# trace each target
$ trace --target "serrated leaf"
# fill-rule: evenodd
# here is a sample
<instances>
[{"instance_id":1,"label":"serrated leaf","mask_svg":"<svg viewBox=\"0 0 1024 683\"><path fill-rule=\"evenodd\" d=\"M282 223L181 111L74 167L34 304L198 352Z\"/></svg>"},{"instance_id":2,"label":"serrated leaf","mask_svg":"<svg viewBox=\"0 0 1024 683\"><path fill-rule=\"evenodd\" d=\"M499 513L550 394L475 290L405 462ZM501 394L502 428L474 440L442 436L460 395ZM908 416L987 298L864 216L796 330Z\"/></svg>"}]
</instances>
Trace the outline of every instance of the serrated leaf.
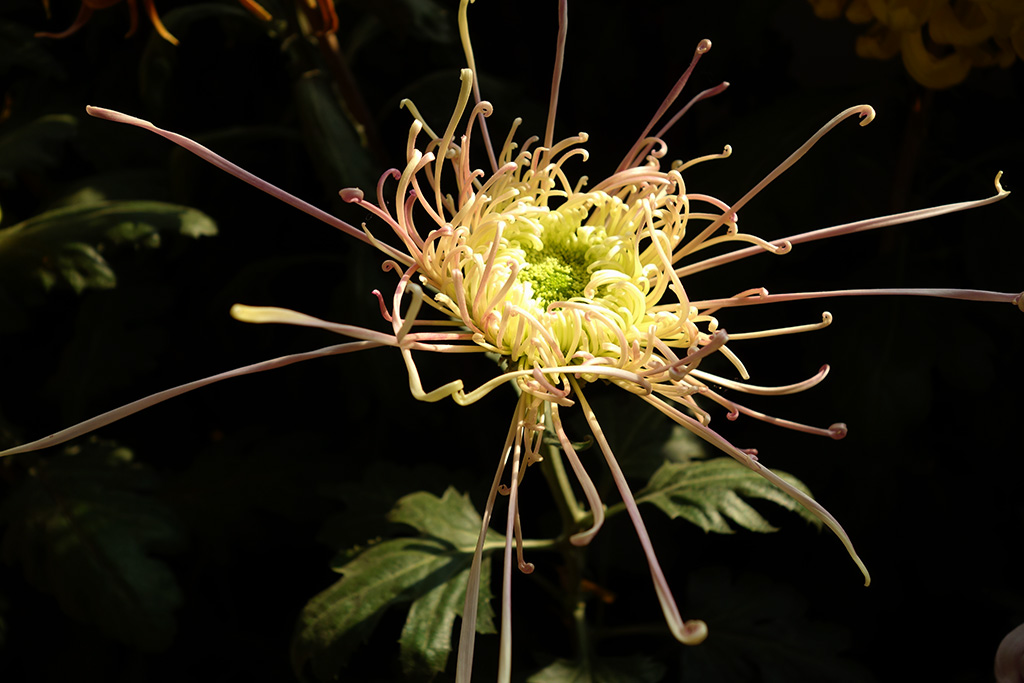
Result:
<instances>
[{"instance_id":1,"label":"serrated leaf","mask_svg":"<svg viewBox=\"0 0 1024 683\"><path fill-rule=\"evenodd\" d=\"M663 679L666 673L665 667L655 660L642 656L610 658L596 657L586 662L564 660L560 659L528 678L526 683L657 683Z\"/></svg>"},{"instance_id":2,"label":"serrated leaf","mask_svg":"<svg viewBox=\"0 0 1024 683\"><path fill-rule=\"evenodd\" d=\"M411 677L429 678L444 670L452 648L452 635L455 617L462 614L470 571L468 567L444 583L437 586L413 602L399 640L401 665L404 673ZM477 633L495 633L494 613L490 603L491 596L489 587L490 557L482 560L480 591L476 629Z\"/></svg>"},{"instance_id":3,"label":"serrated leaf","mask_svg":"<svg viewBox=\"0 0 1024 683\"><path fill-rule=\"evenodd\" d=\"M743 498L755 498L769 501L798 514L809 522L819 526L821 522L795 500L756 473L728 458L716 458L711 460L682 463L666 463L655 472L645 488L636 494L636 501L652 503L672 518L682 518L698 526L707 532L730 533L734 531L730 523L752 531L769 532L777 530ZM800 489L810 494L805 485L792 475L777 471L778 475Z\"/></svg>"},{"instance_id":4,"label":"serrated leaf","mask_svg":"<svg viewBox=\"0 0 1024 683\"><path fill-rule=\"evenodd\" d=\"M452 647L452 632L455 616L462 614L469 574L468 565L464 570L415 601L410 610L400 641L402 666L406 674L424 676L443 671ZM481 520L467 495L461 495L450 487L440 498L425 492L415 492L400 499L388 516L389 520L410 525L425 535L445 540L467 553L473 553L477 542ZM484 559L482 568L476 630L480 633L495 633L494 614L490 604L489 576L490 572L489 559ZM487 541L502 542L501 535L489 530Z\"/></svg>"},{"instance_id":5,"label":"serrated leaf","mask_svg":"<svg viewBox=\"0 0 1024 683\"><path fill-rule=\"evenodd\" d=\"M149 247L159 246L159 231L172 230L193 238L217 234L216 225L209 216L193 208L153 201L130 200L126 201L96 201L51 209L13 226L0 230L0 262L5 265L4 272L29 271L48 289L61 279L79 292L87 288L107 288L115 286L117 278L100 251L105 245L116 246L129 243Z\"/></svg>"},{"instance_id":6,"label":"serrated leaf","mask_svg":"<svg viewBox=\"0 0 1024 683\"><path fill-rule=\"evenodd\" d=\"M308 665L318 680L333 679L360 643L368 637L387 608L396 603L413 601L414 606L402 635L402 663L412 671L424 673L443 670L451 645L451 632L455 617L461 610L481 519L467 497L450 488L440 498L425 492L413 493L401 499L389 515L392 521L404 523L424 532L422 537L390 539L371 546L356 557L334 568L344 577L311 600L300 615L292 647L292 665L300 676ZM494 628L487 590L481 589L481 607L477 630L493 633ZM489 563L484 563L481 574L481 587L489 584ZM489 540L500 540L500 536L491 532Z\"/></svg>"},{"instance_id":7,"label":"serrated leaf","mask_svg":"<svg viewBox=\"0 0 1024 683\"><path fill-rule=\"evenodd\" d=\"M162 650L170 644L175 630L174 612L182 600L173 572L152 554L175 551L183 542L180 526L167 506L149 494L156 485L152 472L132 462L132 452L95 438L84 446L67 448L64 456L37 460L24 480L17 484L0 511L0 518L7 525L1 548L5 562L21 565L27 579L41 590L53 595L66 613L79 620L97 626L105 635L148 651Z\"/></svg>"},{"instance_id":8,"label":"serrated leaf","mask_svg":"<svg viewBox=\"0 0 1024 683\"><path fill-rule=\"evenodd\" d=\"M387 607L403 598L412 599L450 579L455 554L443 543L430 539L409 538L388 540L371 547L339 570L344 577L311 600L302 611L292 649L292 662L296 672L301 674L307 663L311 665L315 676L322 681L332 679L361 642L369 636Z\"/></svg>"},{"instance_id":9,"label":"serrated leaf","mask_svg":"<svg viewBox=\"0 0 1024 683\"><path fill-rule=\"evenodd\" d=\"M472 552L477 542L481 523L481 518L472 504L467 493L461 495L452 488L448 488L440 498L430 493L421 491L410 494L399 500L388 515L390 521L406 524L429 536L447 541L456 547ZM489 531L490 540L502 541L502 537L495 532Z\"/></svg>"}]
</instances>

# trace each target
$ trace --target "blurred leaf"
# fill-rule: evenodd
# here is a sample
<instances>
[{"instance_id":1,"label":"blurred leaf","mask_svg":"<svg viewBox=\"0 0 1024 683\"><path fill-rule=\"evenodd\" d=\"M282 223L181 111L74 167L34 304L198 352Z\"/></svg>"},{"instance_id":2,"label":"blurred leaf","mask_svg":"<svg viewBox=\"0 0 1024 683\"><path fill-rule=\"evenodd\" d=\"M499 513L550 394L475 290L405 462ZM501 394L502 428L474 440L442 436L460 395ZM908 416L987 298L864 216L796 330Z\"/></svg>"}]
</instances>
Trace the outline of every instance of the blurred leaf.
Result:
<instances>
[{"instance_id":1,"label":"blurred leaf","mask_svg":"<svg viewBox=\"0 0 1024 683\"><path fill-rule=\"evenodd\" d=\"M756 473L729 458L716 458L711 460L682 463L665 463L653 475L645 488L636 494L637 503L648 502L654 504L673 519L681 517L708 532L733 533L729 520L741 527L752 531L769 532L777 530L742 498L756 498L766 500L798 514L809 522L820 526L820 521L795 500ZM778 475L809 495L809 491L803 483L788 473L776 471Z\"/></svg>"},{"instance_id":2,"label":"blurred leaf","mask_svg":"<svg viewBox=\"0 0 1024 683\"><path fill-rule=\"evenodd\" d=\"M196 209L155 201L131 200L127 201L95 201L52 209L0 231L0 263L6 266L0 272L29 271L48 289L63 279L78 293L87 288L110 288L116 285L116 277L101 252L106 245L116 246L127 243L150 247L159 246L161 230L174 230L192 238L217 234L216 225L210 217Z\"/></svg>"},{"instance_id":3,"label":"blurred leaf","mask_svg":"<svg viewBox=\"0 0 1024 683\"><path fill-rule=\"evenodd\" d=\"M461 610L481 519L468 498L449 487L441 498L424 492L410 494L398 502L388 517L393 521L408 524L424 533L422 537L392 539L373 544L353 559L334 568L344 577L311 600L300 615L292 647L292 661L295 671L301 675L308 664L318 680L332 680L359 644L368 637L387 608L395 603L414 601L401 638L402 662L407 673L424 675L443 670L451 647L451 632L455 617ZM486 559L482 566L480 604L477 631L495 632L488 591L490 567ZM499 534L490 531L488 541L501 542ZM345 560L344 554L335 564Z\"/></svg>"},{"instance_id":4,"label":"blurred leaf","mask_svg":"<svg viewBox=\"0 0 1024 683\"><path fill-rule=\"evenodd\" d=\"M439 44L448 44L453 42L456 36L450 7L435 0L395 0L368 2L362 0L359 4L369 13L353 29L348 50L350 55L354 55L362 46L374 40L381 40L381 32L385 34L384 40L392 41L398 39L412 38L417 41L427 41Z\"/></svg>"},{"instance_id":5,"label":"blurred leaf","mask_svg":"<svg viewBox=\"0 0 1024 683\"><path fill-rule=\"evenodd\" d=\"M26 478L16 485L0 511L0 519L7 525L1 548L6 562L20 564L27 579L39 589L53 595L66 613L81 621L96 625L105 635L148 651L162 650L170 645L175 629L174 613L182 599L174 576L166 564L150 554L176 551L184 541L177 521L163 503L150 495L156 484L154 473L133 462L130 450L94 438L85 444L65 449L65 456L36 459Z\"/></svg>"},{"instance_id":6,"label":"blurred leaf","mask_svg":"<svg viewBox=\"0 0 1024 683\"><path fill-rule=\"evenodd\" d=\"M60 162L55 153L55 148L61 143L75 136L77 129L77 121L74 116L63 114L54 114L40 117L13 130L0 137L0 183L13 182L16 172L25 169L37 169L56 165Z\"/></svg>"},{"instance_id":7,"label":"blurred leaf","mask_svg":"<svg viewBox=\"0 0 1024 683\"><path fill-rule=\"evenodd\" d=\"M295 99L302 123L303 135L312 158L317 167L318 175L327 187L355 187L367 189L374 187L379 174L363 142L361 133L341 108L331 82L324 77L313 76L300 79L295 83Z\"/></svg>"},{"instance_id":8,"label":"blurred leaf","mask_svg":"<svg viewBox=\"0 0 1024 683\"><path fill-rule=\"evenodd\" d=\"M398 7L408 12L408 17L412 24L413 34L438 43L448 43L453 42L455 34L451 29L450 12L447 6L434 0L399 0Z\"/></svg>"},{"instance_id":9,"label":"blurred leaf","mask_svg":"<svg viewBox=\"0 0 1024 683\"><path fill-rule=\"evenodd\" d=\"M5 19L0 21L0 73L9 74L15 71L15 67L20 67L43 79L62 80L67 77L60 63L44 48L45 43L34 36L34 30Z\"/></svg>"},{"instance_id":10,"label":"blurred leaf","mask_svg":"<svg viewBox=\"0 0 1024 683\"><path fill-rule=\"evenodd\" d=\"M656 683L665 677L665 667L656 661L643 656L610 658L596 657L588 662L576 662L560 659L528 678L526 683Z\"/></svg>"}]
</instances>

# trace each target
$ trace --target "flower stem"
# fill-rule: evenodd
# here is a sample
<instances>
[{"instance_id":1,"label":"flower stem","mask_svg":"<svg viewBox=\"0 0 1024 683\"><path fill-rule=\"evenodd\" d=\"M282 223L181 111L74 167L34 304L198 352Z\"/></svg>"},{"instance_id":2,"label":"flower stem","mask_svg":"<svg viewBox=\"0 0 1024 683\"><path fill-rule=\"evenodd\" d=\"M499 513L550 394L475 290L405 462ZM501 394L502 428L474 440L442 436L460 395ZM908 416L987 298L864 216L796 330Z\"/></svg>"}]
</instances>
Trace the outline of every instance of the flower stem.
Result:
<instances>
[{"instance_id":1,"label":"flower stem","mask_svg":"<svg viewBox=\"0 0 1024 683\"><path fill-rule=\"evenodd\" d=\"M563 530L569 534L575 533L580 527L581 521L588 517L589 513L583 511L580 507L573 491L563 464L561 451L558 446L553 444L548 446L548 454L541 462L541 468L557 505L562 518Z\"/></svg>"}]
</instances>

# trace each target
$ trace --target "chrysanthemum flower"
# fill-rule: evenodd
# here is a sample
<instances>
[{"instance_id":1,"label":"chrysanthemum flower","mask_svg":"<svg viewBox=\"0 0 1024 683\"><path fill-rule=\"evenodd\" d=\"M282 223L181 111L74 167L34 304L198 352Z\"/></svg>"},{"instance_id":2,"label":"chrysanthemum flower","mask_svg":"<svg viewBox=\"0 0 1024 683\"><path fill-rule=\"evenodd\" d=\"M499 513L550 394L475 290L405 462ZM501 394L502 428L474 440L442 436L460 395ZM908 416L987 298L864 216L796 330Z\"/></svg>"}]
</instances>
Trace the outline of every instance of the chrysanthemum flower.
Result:
<instances>
[{"instance_id":1,"label":"chrysanthemum flower","mask_svg":"<svg viewBox=\"0 0 1024 683\"><path fill-rule=\"evenodd\" d=\"M915 80L927 87L935 89L947 88L963 81L972 68L998 65L1006 69L1019 58L1024 60L1024 4L1010 0L941 0L925 2L914 0L809 0L817 17L833 20L843 14L852 24L872 24L866 33L858 37L855 49L860 57L872 59L890 59L899 53L907 70Z\"/></svg>"},{"instance_id":2,"label":"chrysanthemum flower","mask_svg":"<svg viewBox=\"0 0 1024 683\"><path fill-rule=\"evenodd\" d=\"M134 117L90 107L91 115L139 126L171 140L221 168L385 253L384 267L400 276L390 298L375 292L391 331L384 332L325 321L287 309L235 305L231 314L241 321L317 327L356 340L233 370L155 394L38 441L4 452L11 455L57 444L179 394L227 378L275 368L303 360L385 346L396 347L406 363L411 393L424 402L449 398L464 406L511 381L519 394L486 503L465 602L458 660L458 681L470 680L483 543L497 495L508 495L499 680L510 676L512 566L532 572L522 553L518 490L530 465L539 461L544 432L556 435L591 508L588 523L569 539L576 545L588 544L603 524L604 507L561 421L560 408L578 403L611 472L642 545L666 622L679 642L700 643L708 633L703 621L682 619L626 481L587 397L591 383L606 381L656 409L793 496L837 535L869 582L869 576L844 529L821 505L764 466L753 449L739 449L710 427L710 406L717 403L731 420L743 415L800 431L842 439L846 426L815 427L767 415L724 396L719 389L766 396L800 392L822 382L829 368L788 386L755 386L729 341L812 331L832 323L828 311L815 323L728 335L717 317L728 308L835 296L914 295L1021 304L1020 294L971 290L897 289L820 291L774 294L749 283L715 298L690 296L683 283L690 274L763 253L783 255L800 243L900 224L989 204L1007 196L996 175L996 193L990 197L814 230L769 242L741 230L737 212L833 128L852 116L866 126L875 114L868 105L852 107L833 118L747 194L731 204L690 189L687 183L697 165L727 158L731 150L682 162L666 163L665 134L692 104L724 91L726 83L699 93L675 114L669 114L696 63L712 46L706 39L698 45L690 65L611 176L594 183L570 176L570 166L587 159L585 134L556 141L554 131L566 22L566 2L560 2L560 28L547 124L542 138L520 136L518 118L495 146L485 124L492 106L481 98L467 25L467 0L462 0L458 18L468 66L461 74L461 91L449 122L435 131L409 101L413 121L407 137L405 166L382 175L372 202L359 189L342 190L343 199L366 209L394 239L386 239L377 228L352 226L253 176L191 140ZM422 387L415 358L422 353L491 353L501 357L501 372L481 386L469 389L458 379L432 390ZM703 362L717 353L743 379L735 380L701 369ZM479 169L470 154L482 145L487 170ZM441 319L421 317L424 304L443 314ZM705 248L724 245L729 251L705 258Z\"/></svg>"}]
</instances>

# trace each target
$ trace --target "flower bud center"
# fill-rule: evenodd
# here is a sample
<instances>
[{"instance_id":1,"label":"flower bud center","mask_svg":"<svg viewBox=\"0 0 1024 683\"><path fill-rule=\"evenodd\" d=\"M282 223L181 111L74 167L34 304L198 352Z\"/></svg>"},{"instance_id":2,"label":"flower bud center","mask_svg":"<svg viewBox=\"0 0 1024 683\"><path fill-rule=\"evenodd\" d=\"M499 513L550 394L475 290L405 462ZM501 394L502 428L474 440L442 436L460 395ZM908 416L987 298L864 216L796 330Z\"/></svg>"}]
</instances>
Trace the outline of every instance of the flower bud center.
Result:
<instances>
[{"instance_id":1,"label":"flower bud center","mask_svg":"<svg viewBox=\"0 0 1024 683\"><path fill-rule=\"evenodd\" d=\"M585 257L585 249L574 245L557 244L547 245L542 250L526 249L525 254L526 266L520 271L519 276L522 281L531 284L534 299L542 308L553 302L562 301L581 296L590 278Z\"/></svg>"}]
</instances>

